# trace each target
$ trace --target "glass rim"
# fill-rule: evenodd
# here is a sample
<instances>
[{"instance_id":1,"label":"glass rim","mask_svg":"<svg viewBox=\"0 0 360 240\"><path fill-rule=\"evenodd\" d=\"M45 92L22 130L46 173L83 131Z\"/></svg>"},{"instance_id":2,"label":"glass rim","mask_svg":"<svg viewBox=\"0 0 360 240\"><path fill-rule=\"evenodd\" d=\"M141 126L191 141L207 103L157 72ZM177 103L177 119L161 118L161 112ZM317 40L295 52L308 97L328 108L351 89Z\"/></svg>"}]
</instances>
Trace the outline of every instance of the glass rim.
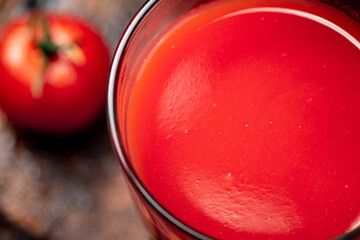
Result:
<instances>
[{"instance_id":1,"label":"glass rim","mask_svg":"<svg viewBox=\"0 0 360 240\"><path fill-rule=\"evenodd\" d=\"M122 142L120 129L116 120L117 118L116 97L117 89L117 85L119 81L119 71L122 64L124 55L128 47L129 42L132 38L138 27L142 22L142 21L147 15L161 0L146 0L146 1L132 18L122 35L114 53L110 67L108 80L107 99L107 122L110 138L117 157L121 165L123 171L130 181L130 183L147 203L148 203L150 207L158 213L167 221L179 230L187 234L194 239L207 240L211 240L215 239L203 234L177 219L177 218L170 213L159 203L155 199L149 192L139 178L131 165L129 160L130 158L125 152ZM360 225L352 230L340 236L333 238L333 240L354 240L360 236Z\"/></svg>"}]
</instances>

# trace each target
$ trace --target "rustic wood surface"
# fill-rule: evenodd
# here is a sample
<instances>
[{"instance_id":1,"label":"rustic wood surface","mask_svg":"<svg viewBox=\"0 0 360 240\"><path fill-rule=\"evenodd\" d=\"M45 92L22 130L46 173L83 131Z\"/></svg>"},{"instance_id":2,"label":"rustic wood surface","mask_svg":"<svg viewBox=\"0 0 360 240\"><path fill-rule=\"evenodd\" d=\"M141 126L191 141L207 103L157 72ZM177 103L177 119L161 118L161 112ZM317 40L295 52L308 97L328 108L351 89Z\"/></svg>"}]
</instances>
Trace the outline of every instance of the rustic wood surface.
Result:
<instances>
[{"instance_id":1,"label":"rustic wood surface","mask_svg":"<svg viewBox=\"0 0 360 240\"><path fill-rule=\"evenodd\" d=\"M0 240L37 240L41 239L56 240L116 240L120 239L131 240L137 240L150 239L134 207L111 145L107 131L105 113L93 126L82 133L67 137L48 137L32 135L18 132L7 122L4 116L0 112ZM131 17L142 4L143 0L39 0L41 7L59 11L69 12L80 16L90 21L99 28L109 45L109 50L112 54L119 39L124 29ZM28 2L21 0L0 0L0 26L5 24L7 20L19 14L26 9Z\"/></svg>"}]
</instances>

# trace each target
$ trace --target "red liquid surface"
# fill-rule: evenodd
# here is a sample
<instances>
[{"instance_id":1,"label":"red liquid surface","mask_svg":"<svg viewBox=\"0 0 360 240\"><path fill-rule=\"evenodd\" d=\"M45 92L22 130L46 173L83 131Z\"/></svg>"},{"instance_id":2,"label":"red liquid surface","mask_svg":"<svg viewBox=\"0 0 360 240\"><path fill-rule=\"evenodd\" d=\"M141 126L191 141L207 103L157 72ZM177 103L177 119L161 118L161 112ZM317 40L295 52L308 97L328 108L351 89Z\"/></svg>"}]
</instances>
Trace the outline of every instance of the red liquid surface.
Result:
<instances>
[{"instance_id":1,"label":"red liquid surface","mask_svg":"<svg viewBox=\"0 0 360 240\"><path fill-rule=\"evenodd\" d=\"M127 115L127 141L132 165L141 181L158 202L173 215L196 230L218 239L329 239L345 233L357 225L360 219L360 58L359 44L356 40L358 24L345 15L322 4L311 1L294 1L286 6L278 1L273 5L243 11L246 1L219 1L199 8L185 16L159 38L145 59L131 94ZM306 10L315 11L317 15L305 14ZM323 19L338 19L331 23ZM255 7L262 7L258 0Z\"/></svg>"}]
</instances>

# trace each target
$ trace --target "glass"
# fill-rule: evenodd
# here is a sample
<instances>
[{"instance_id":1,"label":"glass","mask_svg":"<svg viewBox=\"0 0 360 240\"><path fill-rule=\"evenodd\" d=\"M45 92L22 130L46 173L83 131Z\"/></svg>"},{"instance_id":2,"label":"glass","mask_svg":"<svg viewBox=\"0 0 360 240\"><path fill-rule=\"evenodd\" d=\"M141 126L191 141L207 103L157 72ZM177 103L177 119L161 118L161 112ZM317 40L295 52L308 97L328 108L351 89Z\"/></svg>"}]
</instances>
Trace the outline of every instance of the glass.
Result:
<instances>
[{"instance_id":1,"label":"glass","mask_svg":"<svg viewBox=\"0 0 360 240\"><path fill-rule=\"evenodd\" d=\"M136 75L140 65L146 52L156 40L160 34L167 30L173 23L186 13L204 3L213 2L210 0L174 1L170 0L150 0L140 9L128 26L119 43L113 59L109 80L108 97L108 121L110 133L114 148L119 160L133 198L137 205L150 231L156 239L213 239L204 234L193 229L182 222L166 210L166 206L160 205L153 197L144 186L134 170L129 155L127 144L127 137L125 129L126 123L126 114L128 101L134 82L134 75ZM322 1L347 13L357 20L359 5L356 1L326 1ZM358 226L356 229L342 236L335 239L337 240L348 240L360 238L360 229Z\"/></svg>"}]
</instances>

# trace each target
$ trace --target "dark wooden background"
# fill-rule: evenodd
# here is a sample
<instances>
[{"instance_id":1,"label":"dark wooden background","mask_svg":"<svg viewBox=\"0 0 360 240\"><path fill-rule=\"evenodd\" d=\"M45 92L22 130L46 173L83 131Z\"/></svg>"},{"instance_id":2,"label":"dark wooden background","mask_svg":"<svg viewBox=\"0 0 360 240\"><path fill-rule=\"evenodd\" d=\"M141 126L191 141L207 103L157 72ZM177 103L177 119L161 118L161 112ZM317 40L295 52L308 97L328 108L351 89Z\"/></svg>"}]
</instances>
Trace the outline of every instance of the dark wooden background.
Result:
<instances>
[{"instance_id":1,"label":"dark wooden background","mask_svg":"<svg viewBox=\"0 0 360 240\"><path fill-rule=\"evenodd\" d=\"M135 209L130 197L115 155L112 149L107 130L105 112L93 126L82 133L68 137L52 138L19 133L8 124L4 116L0 112L0 240L35 240L39 239L58 240L117 240L121 239L130 240L137 240L150 239ZM67 12L78 15L90 21L99 28L109 45L109 51L113 54L116 45L126 25L144 0L39 0L38 2L43 8ZM0 0L0 27L4 25L8 19L16 16L26 9L27 1L23 0Z\"/></svg>"}]
</instances>

